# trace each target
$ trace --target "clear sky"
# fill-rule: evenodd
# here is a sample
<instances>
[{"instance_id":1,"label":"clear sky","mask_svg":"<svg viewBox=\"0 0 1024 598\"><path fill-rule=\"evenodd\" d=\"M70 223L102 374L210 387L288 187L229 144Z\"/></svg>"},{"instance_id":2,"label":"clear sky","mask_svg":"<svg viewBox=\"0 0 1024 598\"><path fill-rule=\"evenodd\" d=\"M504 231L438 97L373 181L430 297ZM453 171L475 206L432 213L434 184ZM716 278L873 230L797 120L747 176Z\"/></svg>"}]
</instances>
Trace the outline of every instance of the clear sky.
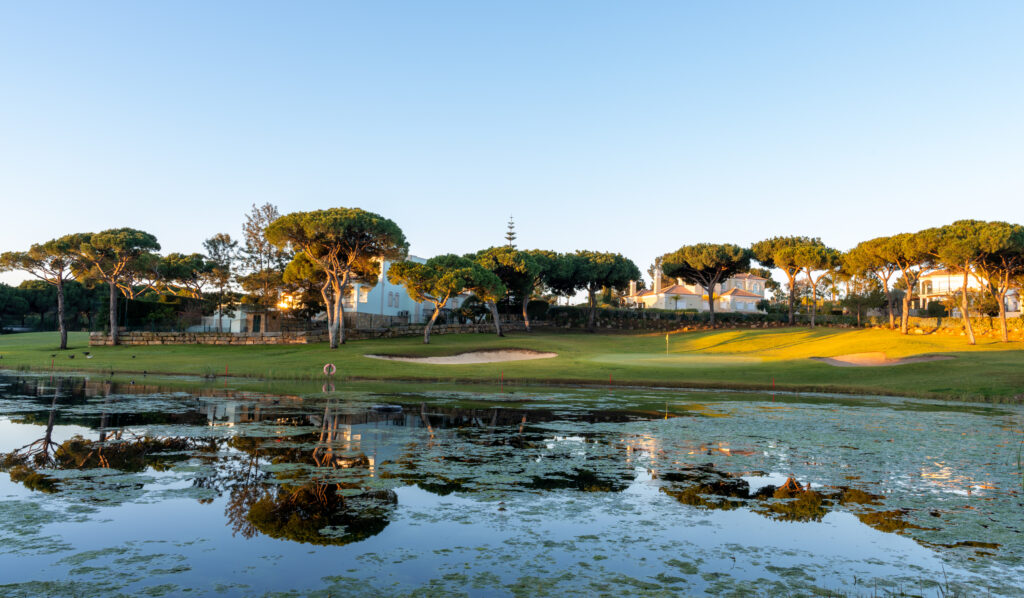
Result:
<instances>
[{"instance_id":1,"label":"clear sky","mask_svg":"<svg viewBox=\"0 0 1024 598\"><path fill-rule=\"evenodd\" d=\"M0 251L19 249L66 233L129 226L153 232L167 251L201 251L201 240L221 231L237 236L250 204L275 203L282 212L338 206L361 207L390 217L404 229L414 254L462 253L501 243L508 215L515 215L520 247L622 251L644 271L655 256L696 241L746 243L779 234L812 234L841 249L867 238L942 224L962 217L1024 221L1024 2L682 2L526 2L226 2L32 2L0 1Z\"/></svg>"}]
</instances>

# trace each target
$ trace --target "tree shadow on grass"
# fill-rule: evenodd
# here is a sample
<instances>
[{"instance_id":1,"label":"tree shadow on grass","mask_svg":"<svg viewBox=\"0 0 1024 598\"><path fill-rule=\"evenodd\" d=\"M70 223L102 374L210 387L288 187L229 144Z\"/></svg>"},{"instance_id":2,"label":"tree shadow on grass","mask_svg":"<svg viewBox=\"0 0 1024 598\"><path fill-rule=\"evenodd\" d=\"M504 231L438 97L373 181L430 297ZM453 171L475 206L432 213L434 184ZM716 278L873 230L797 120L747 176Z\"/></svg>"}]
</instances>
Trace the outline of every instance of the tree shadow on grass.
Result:
<instances>
[{"instance_id":1,"label":"tree shadow on grass","mask_svg":"<svg viewBox=\"0 0 1024 598\"><path fill-rule=\"evenodd\" d=\"M801 338L778 344L774 344L769 348L760 347L752 349L742 349L733 351L733 353L754 353L789 348L837 337L849 331L831 331L819 329L812 330L804 329L799 331L773 332L772 335L801 335ZM697 348L678 351L675 353L701 353L712 349L740 343L755 342L764 337L762 332L752 330L750 331L742 331L732 337L713 344Z\"/></svg>"}]
</instances>

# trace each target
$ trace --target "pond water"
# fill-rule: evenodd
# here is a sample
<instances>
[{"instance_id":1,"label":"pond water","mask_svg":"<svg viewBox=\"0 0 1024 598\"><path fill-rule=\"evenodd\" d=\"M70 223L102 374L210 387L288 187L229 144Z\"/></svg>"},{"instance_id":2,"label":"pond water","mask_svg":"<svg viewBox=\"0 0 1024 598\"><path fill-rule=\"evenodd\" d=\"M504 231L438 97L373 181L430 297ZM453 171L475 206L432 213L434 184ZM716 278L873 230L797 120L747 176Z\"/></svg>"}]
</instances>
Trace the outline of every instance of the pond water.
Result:
<instances>
[{"instance_id":1,"label":"pond water","mask_svg":"<svg viewBox=\"0 0 1024 598\"><path fill-rule=\"evenodd\" d=\"M425 384L340 386L330 391L283 395L209 388L184 392L93 379L0 373L0 595L529 595L975 595L1024 596L1024 520L1021 455L1024 408L881 398L625 389L434 387Z\"/></svg>"}]
</instances>

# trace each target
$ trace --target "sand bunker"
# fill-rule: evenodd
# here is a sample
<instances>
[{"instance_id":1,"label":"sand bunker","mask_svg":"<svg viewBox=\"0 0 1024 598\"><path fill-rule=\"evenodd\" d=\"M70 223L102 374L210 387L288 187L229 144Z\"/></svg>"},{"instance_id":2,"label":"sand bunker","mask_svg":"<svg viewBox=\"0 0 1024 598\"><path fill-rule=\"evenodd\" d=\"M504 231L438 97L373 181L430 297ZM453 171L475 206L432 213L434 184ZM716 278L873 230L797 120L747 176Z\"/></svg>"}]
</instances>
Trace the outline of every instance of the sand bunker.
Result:
<instances>
[{"instance_id":1,"label":"sand bunker","mask_svg":"<svg viewBox=\"0 0 1024 598\"><path fill-rule=\"evenodd\" d=\"M377 359L417 363L438 364L473 364L524 360L543 359L557 357L557 353L549 352L542 352L520 349L510 350L487 350L467 352L454 355L430 357L412 357L392 355L381 355L367 354L366 357Z\"/></svg>"},{"instance_id":2,"label":"sand bunker","mask_svg":"<svg viewBox=\"0 0 1024 598\"><path fill-rule=\"evenodd\" d=\"M903 365L907 364L954 359L951 355L921 355L896 359L890 359L882 352L869 352L826 357L816 357L812 359L840 367L870 367Z\"/></svg>"}]
</instances>

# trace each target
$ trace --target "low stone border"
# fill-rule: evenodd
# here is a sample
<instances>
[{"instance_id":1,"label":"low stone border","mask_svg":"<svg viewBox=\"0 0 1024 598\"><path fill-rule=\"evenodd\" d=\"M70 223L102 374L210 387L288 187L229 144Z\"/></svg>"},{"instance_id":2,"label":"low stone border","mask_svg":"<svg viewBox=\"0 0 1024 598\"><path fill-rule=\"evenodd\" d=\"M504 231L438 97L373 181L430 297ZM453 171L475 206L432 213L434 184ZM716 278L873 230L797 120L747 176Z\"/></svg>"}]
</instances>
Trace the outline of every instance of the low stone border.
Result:
<instances>
[{"instance_id":1,"label":"low stone border","mask_svg":"<svg viewBox=\"0 0 1024 598\"><path fill-rule=\"evenodd\" d=\"M241 333L209 332L120 332L119 337L119 344L127 346L154 345L290 345L328 342L328 334L324 330L301 332ZM346 340L419 336L423 334L424 324L380 328L346 329ZM462 333L494 333L493 324L449 324L433 326L431 335ZM99 332L91 332L89 346L107 346L112 345L109 335ZM520 331L525 329L522 322L502 323L502 329L508 331ZM539 323L532 327L541 327L544 323Z\"/></svg>"}]
</instances>

